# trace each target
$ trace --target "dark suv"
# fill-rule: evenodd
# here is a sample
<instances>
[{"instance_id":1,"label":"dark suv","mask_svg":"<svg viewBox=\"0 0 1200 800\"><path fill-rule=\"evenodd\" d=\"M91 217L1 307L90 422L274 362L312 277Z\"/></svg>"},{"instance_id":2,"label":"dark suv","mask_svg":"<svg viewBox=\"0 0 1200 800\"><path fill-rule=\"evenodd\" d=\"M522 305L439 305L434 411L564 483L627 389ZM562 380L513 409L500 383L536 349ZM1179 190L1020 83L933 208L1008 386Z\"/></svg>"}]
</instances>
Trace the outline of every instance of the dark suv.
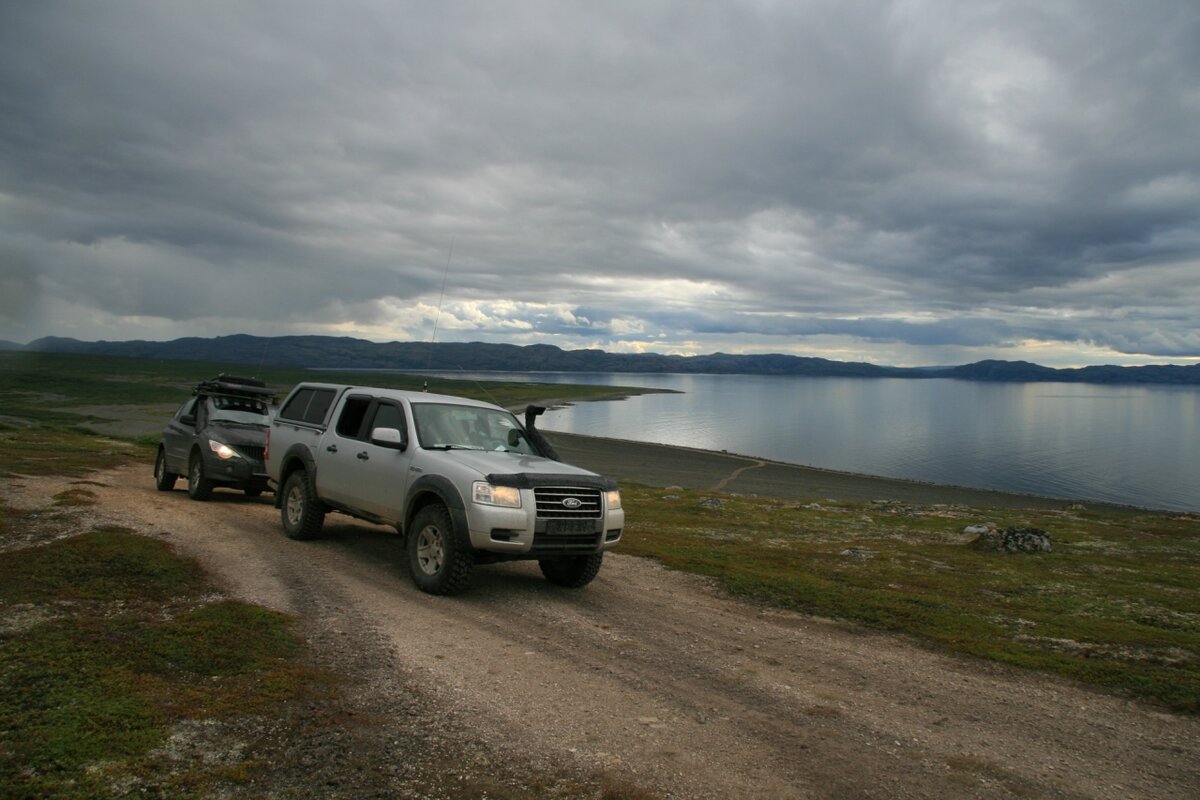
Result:
<instances>
[{"instance_id":1,"label":"dark suv","mask_svg":"<svg viewBox=\"0 0 1200 800\"><path fill-rule=\"evenodd\" d=\"M216 486L239 489L249 496L257 496L268 488L264 456L267 431L274 413L275 395L260 380L222 375L196 386L193 397L181 407L164 430L155 463L154 473L157 490L172 491L179 476L186 475L189 495L194 500L207 500Z\"/></svg>"}]
</instances>

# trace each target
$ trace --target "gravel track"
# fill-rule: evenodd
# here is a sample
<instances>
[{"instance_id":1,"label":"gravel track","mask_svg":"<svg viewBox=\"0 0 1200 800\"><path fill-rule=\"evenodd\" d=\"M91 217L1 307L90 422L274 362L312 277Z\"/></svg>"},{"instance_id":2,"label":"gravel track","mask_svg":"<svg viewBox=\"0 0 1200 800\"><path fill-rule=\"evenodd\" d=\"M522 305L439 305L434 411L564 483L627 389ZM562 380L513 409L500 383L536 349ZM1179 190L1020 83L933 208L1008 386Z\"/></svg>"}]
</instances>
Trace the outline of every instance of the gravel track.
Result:
<instances>
[{"instance_id":1,"label":"gravel track","mask_svg":"<svg viewBox=\"0 0 1200 800\"><path fill-rule=\"evenodd\" d=\"M597 786L615 782L651 796L698 798L972 797L1189 798L1200 796L1200 720L1103 694L1053 677L930 652L908 640L756 606L729 598L704 579L671 572L648 560L609 554L597 580L579 592L553 587L529 562L478 568L471 592L456 598L431 598L412 587L396 534L330 514L325 539L302 543L285 539L272 502L218 490L211 503L192 502L183 491L155 492L148 465L101 472L87 482L100 504L79 512L86 520L117 523L166 540L203 563L234 596L295 615L323 665L347 677L346 714L357 719L337 741L312 740L290 753L286 742L261 745L279 756L275 790L286 796L435 796L456 780L474 796L595 795ZM71 482L64 478L20 478L2 488L8 504L39 508ZM332 752L355 769L338 771Z\"/></svg>"}]
</instances>

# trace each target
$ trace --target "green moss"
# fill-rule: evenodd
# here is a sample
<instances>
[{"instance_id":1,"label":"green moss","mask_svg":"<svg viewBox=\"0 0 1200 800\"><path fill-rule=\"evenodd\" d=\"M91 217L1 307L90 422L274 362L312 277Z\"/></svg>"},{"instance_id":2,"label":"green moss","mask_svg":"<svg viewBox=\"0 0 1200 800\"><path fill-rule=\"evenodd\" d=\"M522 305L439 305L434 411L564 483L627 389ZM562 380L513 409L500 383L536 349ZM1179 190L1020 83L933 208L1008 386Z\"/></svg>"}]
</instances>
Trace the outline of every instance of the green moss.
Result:
<instances>
[{"instance_id":1,"label":"green moss","mask_svg":"<svg viewBox=\"0 0 1200 800\"><path fill-rule=\"evenodd\" d=\"M82 535L22 551L0 560L0 602L22 602L45 603L70 601L107 602L136 599L143 602L162 603L177 595L197 592L205 581L202 571L194 562L179 557L164 543L146 538L116 527L102 527Z\"/></svg>"}]
</instances>

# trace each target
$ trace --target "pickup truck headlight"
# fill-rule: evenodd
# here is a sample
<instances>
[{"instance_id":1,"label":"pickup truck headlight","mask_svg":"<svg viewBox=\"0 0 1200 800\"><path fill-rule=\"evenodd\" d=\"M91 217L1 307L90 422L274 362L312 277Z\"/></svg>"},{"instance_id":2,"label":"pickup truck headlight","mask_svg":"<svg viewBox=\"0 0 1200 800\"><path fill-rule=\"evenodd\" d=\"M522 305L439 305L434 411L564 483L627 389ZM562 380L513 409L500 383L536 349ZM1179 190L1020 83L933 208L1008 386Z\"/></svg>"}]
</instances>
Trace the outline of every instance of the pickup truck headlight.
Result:
<instances>
[{"instance_id":1,"label":"pickup truck headlight","mask_svg":"<svg viewBox=\"0 0 1200 800\"><path fill-rule=\"evenodd\" d=\"M483 481L473 483L473 501L480 504L512 508L520 508L522 504L519 490L515 487L507 486L496 486Z\"/></svg>"},{"instance_id":2,"label":"pickup truck headlight","mask_svg":"<svg viewBox=\"0 0 1200 800\"><path fill-rule=\"evenodd\" d=\"M210 448L217 456L223 460L228 460L234 458L241 458L240 454L232 448L223 443L210 439L208 443Z\"/></svg>"},{"instance_id":3,"label":"pickup truck headlight","mask_svg":"<svg viewBox=\"0 0 1200 800\"><path fill-rule=\"evenodd\" d=\"M620 492L619 490L610 490L606 492L606 505L609 510L617 510L622 508Z\"/></svg>"}]
</instances>

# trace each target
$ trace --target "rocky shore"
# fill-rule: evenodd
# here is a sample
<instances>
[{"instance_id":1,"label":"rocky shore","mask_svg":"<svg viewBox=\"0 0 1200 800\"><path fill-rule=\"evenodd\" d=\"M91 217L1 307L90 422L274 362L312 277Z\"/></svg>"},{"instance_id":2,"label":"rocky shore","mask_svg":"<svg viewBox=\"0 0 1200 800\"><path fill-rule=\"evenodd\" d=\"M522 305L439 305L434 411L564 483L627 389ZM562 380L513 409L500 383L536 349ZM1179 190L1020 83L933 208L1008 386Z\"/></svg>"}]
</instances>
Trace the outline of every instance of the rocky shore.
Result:
<instances>
[{"instance_id":1,"label":"rocky shore","mask_svg":"<svg viewBox=\"0 0 1200 800\"><path fill-rule=\"evenodd\" d=\"M982 507L1024 508L1065 508L1073 503L1067 500L935 484L834 471L706 450L544 431L563 460L624 481L654 486L671 486L796 499L862 501L891 500L920 505L949 504Z\"/></svg>"}]
</instances>

